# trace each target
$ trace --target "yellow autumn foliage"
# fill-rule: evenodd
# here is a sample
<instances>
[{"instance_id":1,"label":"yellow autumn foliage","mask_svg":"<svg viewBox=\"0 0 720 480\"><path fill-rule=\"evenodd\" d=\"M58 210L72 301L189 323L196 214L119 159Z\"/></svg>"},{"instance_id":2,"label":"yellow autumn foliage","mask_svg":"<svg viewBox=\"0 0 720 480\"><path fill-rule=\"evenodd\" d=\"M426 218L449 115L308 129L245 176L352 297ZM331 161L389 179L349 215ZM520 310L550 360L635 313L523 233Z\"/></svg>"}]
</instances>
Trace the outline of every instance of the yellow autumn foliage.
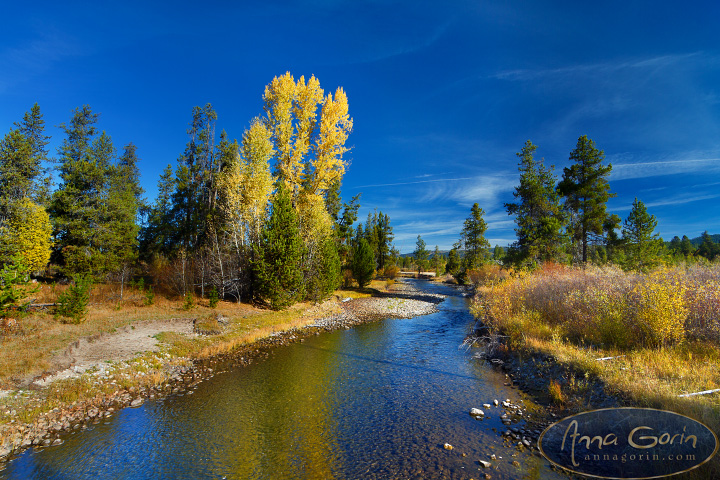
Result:
<instances>
[{"instance_id":1,"label":"yellow autumn foliage","mask_svg":"<svg viewBox=\"0 0 720 480\"><path fill-rule=\"evenodd\" d=\"M9 229L10 243L13 255L19 255L24 258L30 272L43 271L49 262L52 244L51 238L52 228L48 214L45 209L27 198L22 198L12 209L12 215L9 222Z\"/></svg>"},{"instance_id":2,"label":"yellow autumn foliage","mask_svg":"<svg viewBox=\"0 0 720 480\"><path fill-rule=\"evenodd\" d=\"M471 309L475 316L482 318L488 325L509 331L517 328L518 323L538 330L540 323L555 329L566 339L584 344L609 345L624 349L640 347L662 347L681 343L688 337L700 339L712 339L717 337L720 308L720 283L716 279L720 272L687 272L680 270L659 269L644 275L619 270L615 268L591 268L585 269L555 268L531 273L516 273L499 283L479 288Z\"/></svg>"},{"instance_id":3,"label":"yellow autumn foliage","mask_svg":"<svg viewBox=\"0 0 720 480\"><path fill-rule=\"evenodd\" d=\"M274 181L269 169L269 162L274 153L273 145L270 139L271 133L260 119L256 118L245 132L242 139L241 152L228 166L221 176L220 185L222 193L224 213L229 220L230 229L236 243L244 245L249 236L250 243L258 240L263 223Z\"/></svg>"},{"instance_id":4,"label":"yellow autumn foliage","mask_svg":"<svg viewBox=\"0 0 720 480\"><path fill-rule=\"evenodd\" d=\"M661 346L682 341L685 335L684 324L688 311L684 301L686 287L682 282L676 281L671 277L660 272L650 274L645 282L639 283L632 292L634 297L633 314L636 323L642 332L645 343L649 346Z\"/></svg>"},{"instance_id":5,"label":"yellow autumn foliage","mask_svg":"<svg viewBox=\"0 0 720 480\"><path fill-rule=\"evenodd\" d=\"M297 210L300 221L300 233L306 245L318 243L332 235L332 230L333 222L325 206L324 198L320 195L304 193L298 198Z\"/></svg>"},{"instance_id":6,"label":"yellow autumn foliage","mask_svg":"<svg viewBox=\"0 0 720 480\"><path fill-rule=\"evenodd\" d=\"M348 107L347 96L341 87L336 90L335 99L329 93L324 102L322 109L319 134L316 147L316 156L313 162L312 178L309 184L309 192L315 194L326 190L336 179L341 179L345 171L345 163L342 155L348 151L345 143L352 129L353 122L348 113Z\"/></svg>"},{"instance_id":7,"label":"yellow autumn foliage","mask_svg":"<svg viewBox=\"0 0 720 480\"><path fill-rule=\"evenodd\" d=\"M336 90L335 95L329 94L325 96L318 80L312 75L307 81L301 76L296 82L290 72L275 78L265 88L264 99L268 125L277 154L275 170L291 194L295 205L302 190L309 195L321 195L336 181L341 179L345 171L346 163L342 156L349 150L345 145L353 124L348 112L348 103L347 96L341 87ZM318 121L318 109L321 105L320 116Z\"/></svg>"}]
</instances>

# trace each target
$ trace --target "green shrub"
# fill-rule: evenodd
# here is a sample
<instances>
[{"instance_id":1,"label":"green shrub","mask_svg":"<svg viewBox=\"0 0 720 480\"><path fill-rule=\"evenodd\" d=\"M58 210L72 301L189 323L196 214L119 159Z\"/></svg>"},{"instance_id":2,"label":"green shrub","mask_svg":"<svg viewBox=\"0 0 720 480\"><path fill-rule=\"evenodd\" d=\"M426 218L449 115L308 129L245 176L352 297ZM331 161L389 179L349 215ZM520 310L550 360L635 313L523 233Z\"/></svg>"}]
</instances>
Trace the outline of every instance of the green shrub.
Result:
<instances>
[{"instance_id":1,"label":"green shrub","mask_svg":"<svg viewBox=\"0 0 720 480\"><path fill-rule=\"evenodd\" d=\"M195 305L195 302L193 294L190 292L185 293L183 308L184 310L188 310L192 309Z\"/></svg>"},{"instance_id":2,"label":"green shrub","mask_svg":"<svg viewBox=\"0 0 720 480\"><path fill-rule=\"evenodd\" d=\"M58 297L55 312L55 318L63 317L63 322L79 324L83 321L88 312L88 306L92 284L92 280L90 276L78 276L65 292Z\"/></svg>"},{"instance_id":3,"label":"green shrub","mask_svg":"<svg viewBox=\"0 0 720 480\"><path fill-rule=\"evenodd\" d=\"M210 308L216 308L219 302L219 298L217 290L215 286L213 286L209 293L209 304Z\"/></svg>"},{"instance_id":4,"label":"green shrub","mask_svg":"<svg viewBox=\"0 0 720 480\"><path fill-rule=\"evenodd\" d=\"M144 293L145 297L145 305L149 306L153 304L154 302L155 294L152 285L149 285L145 291Z\"/></svg>"}]
</instances>

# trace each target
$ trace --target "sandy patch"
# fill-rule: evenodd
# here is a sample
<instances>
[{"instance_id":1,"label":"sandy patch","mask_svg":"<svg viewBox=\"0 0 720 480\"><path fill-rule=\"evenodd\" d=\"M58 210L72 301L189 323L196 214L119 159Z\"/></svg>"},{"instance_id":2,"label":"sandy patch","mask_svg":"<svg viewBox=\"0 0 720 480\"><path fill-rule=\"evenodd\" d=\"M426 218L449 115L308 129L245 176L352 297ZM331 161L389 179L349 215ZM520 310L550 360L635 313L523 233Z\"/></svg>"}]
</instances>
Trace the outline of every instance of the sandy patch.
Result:
<instances>
[{"instance_id":1,"label":"sandy patch","mask_svg":"<svg viewBox=\"0 0 720 480\"><path fill-rule=\"evenodd\" d=\"M56 380L77 377L93 366L101 369L109 362L117 362L130 359L144 352L158 351L160 347L159 342L154 336L161 332L166 332L170 331L193 336L193 319L169 319L150 322L144 322L124 327L111 334L103 334L99 336L83 338L73 343L63 352L56 356L53 360L59 371L53 374L44 376L33 381L35 385L43 387Z\"/></svg>"}]
</instances>

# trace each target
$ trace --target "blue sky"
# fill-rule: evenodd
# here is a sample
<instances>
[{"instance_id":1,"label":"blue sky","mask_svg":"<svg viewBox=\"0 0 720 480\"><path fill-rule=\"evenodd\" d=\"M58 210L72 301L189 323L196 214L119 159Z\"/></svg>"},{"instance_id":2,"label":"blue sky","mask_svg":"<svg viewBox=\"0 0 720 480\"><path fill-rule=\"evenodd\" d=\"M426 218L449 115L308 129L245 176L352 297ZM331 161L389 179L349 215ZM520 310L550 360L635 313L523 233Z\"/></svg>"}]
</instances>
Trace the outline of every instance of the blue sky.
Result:
<instances>
[{"instance_id":1,"label":"blue sky","mask_svg":"<svg viewBox=\"0 0 720 480\"><path fill-rule=\"evenodd\" d=\"M360 219L375 207L390 216L397 246L403 253L412 251L419 233L430 247L450 248L475 202L485 210L490 243L506 245L514 240L514 221L503 209L518 181L516 154L528 138L539 146L536 153L561 174L580 135L590 136L614 166L609 185L618 196L609 202L609 210L625 219L636 195L659 220L658 231L667 241L675 235L697 236L705 230L720 234L720 15L720 2L622 2L341 1L320 0L303 2L117 2L33 2L27 6L3 6L4 25L0 33L0 133L4 134L37 101L53 136L52 155L62 139L58 125L69 120L72 109L87 103L101 115L99 126L109 134L118 148L130 142L137 144L143 185L152 201L161 170L183 152L192 106L212 103L218 114L218 128L239 139L252 118L262 113L262 89L275 76L290 71L295 77L315 75L327 92L341 85L347 93L355 128L347 143L353 147L342 191L345 200L362 191Z\"/></svg>"}]
</instances>

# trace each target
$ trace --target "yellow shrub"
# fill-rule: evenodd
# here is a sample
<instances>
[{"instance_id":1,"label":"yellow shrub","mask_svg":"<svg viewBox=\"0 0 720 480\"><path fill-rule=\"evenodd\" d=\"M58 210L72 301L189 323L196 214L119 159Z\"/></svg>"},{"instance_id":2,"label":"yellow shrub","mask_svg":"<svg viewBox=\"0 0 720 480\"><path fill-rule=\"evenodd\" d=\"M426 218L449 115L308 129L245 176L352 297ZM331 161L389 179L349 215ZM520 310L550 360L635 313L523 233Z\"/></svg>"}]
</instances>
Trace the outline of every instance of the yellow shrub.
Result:
<instances>
[{"instance_id":1,"label":"yellow shrub","mask_svg":"<svg viewBox=\"0 0 720 480\"><path fill-rule=\"evenodd\" d=\"M644 338L646 345L651 346L662 346L682 341L685 335L684 324L688 311L684 301L686 287L680 282L666 276L661 271L650 275L647 281L638 283L633 291L633 301L634 319Z\"/></svg>"}]
</instances>

